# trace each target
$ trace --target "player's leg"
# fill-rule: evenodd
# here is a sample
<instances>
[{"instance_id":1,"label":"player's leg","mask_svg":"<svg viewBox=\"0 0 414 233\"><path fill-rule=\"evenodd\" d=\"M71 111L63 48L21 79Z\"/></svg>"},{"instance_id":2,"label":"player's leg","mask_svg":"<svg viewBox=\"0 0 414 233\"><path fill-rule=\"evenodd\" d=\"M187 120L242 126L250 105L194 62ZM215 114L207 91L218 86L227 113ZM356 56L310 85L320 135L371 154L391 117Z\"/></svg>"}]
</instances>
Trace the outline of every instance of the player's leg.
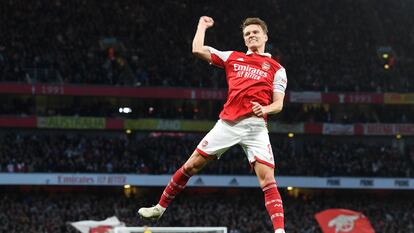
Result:
<instances>
[{"instance_id":1,"label":"player's leg","mask_svg":"<svg viewBox=\"0 0 414 233\"><path fill-rule=\"evenodd\" d=\"M261 187L264 193L265 201L265 206L270 217L274 228L276 233L284 233L284 218L283 203L281 197L277 188L276 182L274 176L274 168L256 161L253 166Z\"/></svg>"},{"instance_id":2,"label":"player's leg","mask_svg":"<svg viewBox=\"0 0 414 233\"><path fill-rule=\"evenodd\" d=\"M160 218L165 211L169 204L174 200L175 196L179 194L185 187L188 181L192 176L196 174L209 162L215 159L215 156L205 156L200 154L196 149L182 167L175 172L168 184L165 188L163 192L157 205L153 207L145 208L139 208L138 214L143 218L156 220Z\"/></svg>"},{"instance_id":3,"label":"player's leg","mask_svg":"<svg viewBox=\"0 0 414 233\"><path fill-rule=\"evenodd\" d=\"M259 183L264 193L266 209L271 219L275 232L276 233L284 233L284 220L283 203L277 188L274 173L274 159L267 129L264 120L255 118L250 118L247 126L250 130L248 134L241 139L241 144L258 178Z\"/></svg>"},{"instance_id":4,"label":"player's leg","mask_svg":"<svg viewBox=\"0 0 414 233\"><path fill-rule=\"evenodd\" d=\"M172 177L169 183L164 190L161 196L160 200L158 204L164 208L168 207L175 197L177 195L184 189L188 181L192 176L196 174L206 165L211 161L216 159L216 156L204 156L200 154L196 149L188 160L184 164L180 169L178 169Z\"/></svg>"},{"instance_id":5,"label":"player's leg","mask_svg":"<svg viewBox=\"0 0 414 233\"><path fill-rule=\"evenodd\" d=\"M240 139L239 138L238 133L232 126L223 121L219 120L213 128L201 141L194 152L181 168L176 171L172 177L169 183L164 190L157 205L153 207L139 209L138 213L141 217L149 219L159 219L169 205L173 200L185 187L189 179L196 174L209 162L218 158L230 147L238 143Z\"/></svg>"}]
</instances>

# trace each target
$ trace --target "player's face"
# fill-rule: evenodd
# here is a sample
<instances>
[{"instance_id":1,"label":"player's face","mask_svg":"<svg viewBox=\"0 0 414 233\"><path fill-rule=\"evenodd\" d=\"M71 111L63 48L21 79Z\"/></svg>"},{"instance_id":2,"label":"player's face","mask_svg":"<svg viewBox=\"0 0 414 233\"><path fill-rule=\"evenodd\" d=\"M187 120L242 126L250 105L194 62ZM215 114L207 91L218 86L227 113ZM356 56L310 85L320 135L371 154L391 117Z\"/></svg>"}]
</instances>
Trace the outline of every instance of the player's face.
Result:
<instances>
[{"instance_id":1,"label":"player's face","mask_svg":"<svg viewBox=\"0 0 414 233\"><path fill-rule=\"evenodd\" d=\"M243 33L245 44L249 50L254 51L260 50L262 47L264 51L265 43L267 42L268 38L261 27L259 25L253 24L244 28Z\"/></svg>"}]
</instances>

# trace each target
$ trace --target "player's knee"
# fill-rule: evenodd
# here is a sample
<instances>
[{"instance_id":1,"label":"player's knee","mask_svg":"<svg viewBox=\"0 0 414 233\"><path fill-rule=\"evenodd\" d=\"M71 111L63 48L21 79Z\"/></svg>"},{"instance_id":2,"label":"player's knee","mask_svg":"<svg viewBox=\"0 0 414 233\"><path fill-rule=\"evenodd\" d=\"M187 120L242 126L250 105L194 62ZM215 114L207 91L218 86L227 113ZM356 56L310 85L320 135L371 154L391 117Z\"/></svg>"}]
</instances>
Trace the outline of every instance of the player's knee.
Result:
<instances>
[{"instance_id":1,"label":"player's knee","mask_svg":"<svg viewBox=\"0 0 414 233\"><path fill-rule=\"evenodd\" d=\"M187 174L192 175L193 175L192 170L192 166L187 162L183 165L183 169Z\"/></svg>"},{"instance_id":2,"label":"player's knee","mask_svg":"<svg viewBox=\"0 0 414 233\"><path fill-rule=\"evenodd\" d=\"M276 182L274 178L273 179L263 180L265 181L261 182L261 185L260 185L262 188L270 184L275 184Z\"/></svg>"},{"instance_id":3,"label":"player's knee","mask_svg":"<svg viewBox=\"0 0 414 233\"><path fill-rule=\"evenodd\" d=\"M272 176L266 176L262 179L259 179L260 186L263 188L264 187L269 184L275 183L276 182L274 177Z\"/></svg>"},{"instance_id":4,"label":"player's knee","mask_svg":"<svg viewBox=\"0 0 414 233\"><path fill-rule=\"evenodd\" d=\"M207 163L217 157L212 156L206 157L200 154L196 151L194 151L194 152L184 165L183 168L187 174L192 175L194 175L197 174Z\"/></svg>"},{"instance_id":5,"label":"player's knee","mask_svg":"<svg viewBox=\"0 0 414 233\"><path fill-rule=\"evenodd\" d=\"M195 163L196 162L189 160L191 161L187 161L184 165L183 168L186 173L192 176L193 175L197 174L201 169L203 167L199 164Z\"/></svg>"},{"instance_id":6,"label":"player's knee","mask_svg":"<svg viewBox=\"0 0 414 233\"><path fill-rule=\"evenodd\" d=\"M271 172L265 172L263 173L259 175L258 174L258 179L261 187L263 187L269 184L274 183L275 183L275 178L273 173Z\"/></svg>"},{"instance_id":7,"label":"player's knee","mask_svg":"<svg viewBox=\"0 0 414 233\"><path fill-rule=\"evenodd\" d=\"M257 163L255 163L254 169L255 169L257 177L259 182L262 187L270 183L274 183L275 181L274 173L274 169L263 164Z\"/></svg>"}]
</instances>

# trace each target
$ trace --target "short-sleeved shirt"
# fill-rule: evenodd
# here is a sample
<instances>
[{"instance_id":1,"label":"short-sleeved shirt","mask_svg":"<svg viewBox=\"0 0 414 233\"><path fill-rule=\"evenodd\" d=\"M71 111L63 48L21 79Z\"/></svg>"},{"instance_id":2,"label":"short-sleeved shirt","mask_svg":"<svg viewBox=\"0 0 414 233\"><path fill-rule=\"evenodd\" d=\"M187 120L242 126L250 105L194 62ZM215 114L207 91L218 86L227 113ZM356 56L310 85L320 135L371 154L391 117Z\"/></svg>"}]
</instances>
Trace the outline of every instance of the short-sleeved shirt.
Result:
<instances>
[{"instance_id":1,"label":"short-sleeved shirt","mask_svg":"<svg viewBox=\"0 0 414 233\"><path fill-rule=\"evenodd\" d=\"M253 53L249 51L246 53L234 51L219 51L209 46L211 56L212 64L225 69L228 86L228 98L219 117L223 120L233 121L253 115L251 101L257 102L263 106L267 106L273 102L273 92L279 92L284 93L287 85L287 78L285 69L267 53Z\"/></svg>"}]
</instances>

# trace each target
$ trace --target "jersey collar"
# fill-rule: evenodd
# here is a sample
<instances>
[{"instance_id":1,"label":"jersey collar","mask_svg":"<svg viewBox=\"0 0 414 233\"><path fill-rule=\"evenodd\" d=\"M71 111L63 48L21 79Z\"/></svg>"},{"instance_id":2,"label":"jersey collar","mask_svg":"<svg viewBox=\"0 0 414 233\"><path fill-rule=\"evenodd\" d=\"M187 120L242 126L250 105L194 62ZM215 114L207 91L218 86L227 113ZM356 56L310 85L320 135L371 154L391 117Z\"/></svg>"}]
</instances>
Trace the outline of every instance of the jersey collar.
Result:
<instances>
[{"instance_id":1,"label":"jersey collar","mask_svg":"<svg viewBox=\"0 0 414 233\"><path fill-rule=\"evenodd\" d=\"M255 53L262 56L265 56L270 58L273 56L269 53ZM246 52L246 55L250 55L254 53L253 52L249 50Z\"/></svg>"}]
</instances>

